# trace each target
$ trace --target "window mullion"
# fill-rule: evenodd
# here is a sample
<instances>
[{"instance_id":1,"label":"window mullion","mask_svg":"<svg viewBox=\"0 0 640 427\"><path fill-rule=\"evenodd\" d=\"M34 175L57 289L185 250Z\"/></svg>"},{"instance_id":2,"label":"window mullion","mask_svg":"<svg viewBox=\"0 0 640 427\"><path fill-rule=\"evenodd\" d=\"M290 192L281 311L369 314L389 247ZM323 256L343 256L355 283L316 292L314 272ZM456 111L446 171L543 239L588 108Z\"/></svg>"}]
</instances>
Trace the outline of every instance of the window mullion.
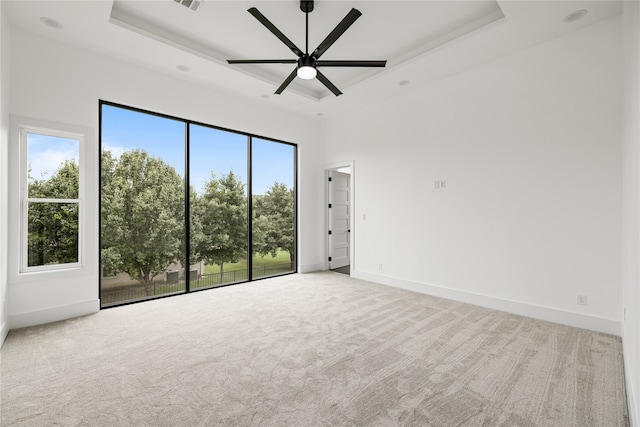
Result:
<instances>
[{"instance_id":1,"label":"window mullion","mask_svg":"<svg viewBox=\"0 0 640 427\"><path fill-rule=\"evenodd\" d=\"M26 198L26 202L31 203L77 203L79 204L81 200L79 199L73 199L53 198Z\"/></svg>"}]
</instances>

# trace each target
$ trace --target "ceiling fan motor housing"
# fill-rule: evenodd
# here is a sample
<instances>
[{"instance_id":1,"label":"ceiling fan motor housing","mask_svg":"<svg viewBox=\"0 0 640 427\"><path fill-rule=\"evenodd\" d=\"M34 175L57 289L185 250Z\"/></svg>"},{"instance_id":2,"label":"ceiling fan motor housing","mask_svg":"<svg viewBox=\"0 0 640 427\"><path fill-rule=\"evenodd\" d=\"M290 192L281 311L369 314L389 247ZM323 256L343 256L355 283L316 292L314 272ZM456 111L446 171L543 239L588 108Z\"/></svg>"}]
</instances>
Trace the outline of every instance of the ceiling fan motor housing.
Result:
<instances>
[{"instance_id":1,"label":"ceiling fan motor housing","mask_svg":"<svg viewBox=\"0 0 640 427\"><path fill-rule=\"evenodd\" d=\"M306 54L304 55L298 59L297 64L298 62L298 68L308 66L306 67L311 67L316 68L316 60L313 56Z\"/></svg>"}]
</instances>

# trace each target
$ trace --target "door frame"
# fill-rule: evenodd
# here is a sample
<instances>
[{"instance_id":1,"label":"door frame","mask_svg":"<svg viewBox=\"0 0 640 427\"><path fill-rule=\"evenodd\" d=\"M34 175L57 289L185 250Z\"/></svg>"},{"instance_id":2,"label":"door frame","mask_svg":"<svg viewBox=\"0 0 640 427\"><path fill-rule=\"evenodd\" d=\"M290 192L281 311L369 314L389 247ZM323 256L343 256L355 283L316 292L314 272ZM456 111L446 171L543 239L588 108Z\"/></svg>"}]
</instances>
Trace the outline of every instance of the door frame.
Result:
<instances>
[{"instance_id":1,"label":"door frame","mask_svg":"<svg viewBox=\"0 0 640 427\"><path fill-rule=\"evenodd\" d=\"M351 160L324 165L324 185L325 193L323 209L324 215L324 229L325 243L324 270L329 270L329 263L328 259L330 251L329 234L329 214L328 210L329 198L329 182L328 180L330 171L334 171L339 169L348 167L350 168L349 189L349 228L350 226L349 241L350 275L353 275L355 268L355 214L355 162Z\"/></svg>"}]
</instances>

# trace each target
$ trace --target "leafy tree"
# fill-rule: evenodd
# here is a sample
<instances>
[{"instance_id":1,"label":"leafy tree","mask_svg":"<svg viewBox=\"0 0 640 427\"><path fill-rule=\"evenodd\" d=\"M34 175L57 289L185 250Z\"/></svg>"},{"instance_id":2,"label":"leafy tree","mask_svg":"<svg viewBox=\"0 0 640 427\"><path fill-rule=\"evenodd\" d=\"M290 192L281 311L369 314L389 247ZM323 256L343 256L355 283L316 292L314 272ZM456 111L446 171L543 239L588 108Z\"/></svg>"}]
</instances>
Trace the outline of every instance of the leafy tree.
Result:
<instances>
[{"instance_id":1,"label":"leafy tree","mask_svg":"<svg viewBox=\"0 0 640 427\"><path fill-rule=\"evenodd\" d=\"M30 202L28 212L28 265L33 266L64 263L78 262L78 226L79 216L77 203L49 202ZM48 179L34 179L30 176L28 192L30 198L78 199L79 167L73 159L63 162L53 175Z\"/></svg>"},{"instance_id":2,"label":"leafy tree","mask_svg":"<svg viewBox=\"0 0 640 427\"><path fill-rule=\"evenodd\" d=\"M112 233L106 232L108 224L111 224L108 217L112 209L115 189L112 183L115 168L117 161L113 157L111 151L107 150L103 150L101 157L101 230L101 261L104 271L108 271L117 272L120 266L120 255L118 250L114 245L116 243L112 240L116 233Z\"/></svg>"},{"instance_id":3,"label":"leafy tree","mask_svg":"<svg viewBox=\"0 0 640 427\"><path fill-rule=\"evenodd\" d=\"M138 149L123 153L117 162L107 150L102 154L102 244L101 253L104 267L126 272L132 278L144 284L150 284L153 277L164 272L173 261L181 260L184 249L184 199L183 180L174 168L157 158L149 156L147 152Z\"/></svg>"},{"instance_id":4,"label":"leafy tree","mask_svg":"<svg viewBox=\"0 0 640 427\"><path fill-rule=\"evenodd\" d=\"M272 252L270 247L267 242L267 235L272 226L268 217L260 214L262 207L263 195L255 195L253 198L253 212L252 235L253 253L263 255L269 254L276 255L275 251Z\"/></svg>"},{"instance_id":5,"label":"leafy tree","mask_svg":"<svg viewBox=\"0 0 640 427\"><path fill-rule=\"evenodd\" d=\"M196 238L192 240L199 258L210 264L216 264L220 266L220 274L224 272L224 263L230 262L234 263L247 256L247 225L246 221L247 209L245 190L245 186L231 170L228 174L224 174L217 180L213 171L210 180L206 181L204 193L191 205L196 209L195 216L200 220L196 223L196 227L201 227L201 234L196 230Z\"/></svg>"},{"instance_id":6,"label":"leafy tree","mask_svg":"<svg viewBox=\"0 0 640 427\"><path fill-rule=\"evenodd\" d=\"M295 248L294 229L294 198L293 189L289 189L284 183L275 182L271 188L263 196L255 196L253 200L254 209L253 238L255 252L263 256L269 254L275 257L279 249L287 251L292 263L294 259Z\"/></svg>"},{"instance_id":7,"label":"leafy tree","mask_svg":"<svg viewBox=\"0 0 640 427\"><path fill-rule=\"evenodd\" d=\"M190 246L189 263L190 265L195 264L201 261L202 257L199 255L198 250L201 246L204 238L204 231L199 211L199 207L201 204L200 197L193 186L190 186ZM187 250L183 247L181 248L183 254Z\"/></svg>"},{"instance_id":8,"label":"leafy tree","mask_svg":"<svg viewBox=\"0 0 640 427\"><path fill-rule=\"evenodd\" d=\"M70 199L74 199L78 198L79 190L79 167L75 160L64 160L56 171L49 179L34 179L30 175L28 193L30 198L47 198Z\"/></svg>"}]
</instances>

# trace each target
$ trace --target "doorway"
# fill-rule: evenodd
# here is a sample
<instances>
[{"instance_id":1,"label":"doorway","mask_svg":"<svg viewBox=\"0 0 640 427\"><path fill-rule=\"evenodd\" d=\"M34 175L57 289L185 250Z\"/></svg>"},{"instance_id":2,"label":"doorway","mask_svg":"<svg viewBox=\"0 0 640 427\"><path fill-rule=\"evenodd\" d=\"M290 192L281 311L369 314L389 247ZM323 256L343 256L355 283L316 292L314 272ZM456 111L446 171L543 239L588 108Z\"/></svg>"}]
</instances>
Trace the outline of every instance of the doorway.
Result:
<instances>
[{"instance_id":1,"label":"doorway","mask_svg":"<svg viewBox=\"0 0 640 427\"><path fill-rule=\"evenodd\" d=\"M352 270L353 253L352 240L352 197L353 170L352 163L327 169L327 206L326 210L327 224L327 238L328 268L333 271L350 275Z\"/></svg>"}]
</instances>

